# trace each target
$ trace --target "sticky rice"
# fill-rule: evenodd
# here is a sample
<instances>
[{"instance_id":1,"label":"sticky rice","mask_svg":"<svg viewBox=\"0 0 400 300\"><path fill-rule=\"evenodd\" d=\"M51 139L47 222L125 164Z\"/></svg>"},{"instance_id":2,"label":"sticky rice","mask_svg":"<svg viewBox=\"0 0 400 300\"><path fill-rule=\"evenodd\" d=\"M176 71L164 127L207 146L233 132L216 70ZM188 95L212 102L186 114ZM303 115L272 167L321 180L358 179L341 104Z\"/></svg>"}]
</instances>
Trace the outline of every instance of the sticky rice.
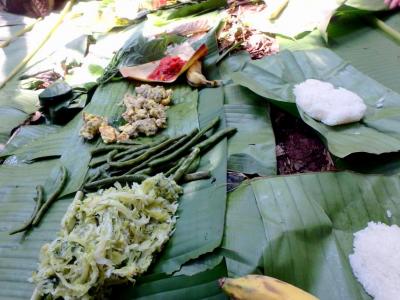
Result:
<instances>
[{"instance_id":1,"label":"sticky rice","mask_svg":"<svg viewBox=\"0 0 400 300\"><path fill-rule=\"evenodd\" d=\"M396 300L400 299L400 227L396 225L389 226L382 223L369 222L367 227L355 233L354 236L353 248L354 253L349 256L350 263L354 274L365 290L369 294L376 300Z\"/></svg>"},{"instance_id":2,"label":"sticky rice","mask_svg":"<svg viewBox=\"0 0 400 300\"><path fill-rule=\"evenodd\" d=\"M367 108L362 99L356 94L342 87L336 88L330 83L313 79L309 79L295 86L293 91L296 98L296 103L299 108L312 118L331 126L356 122L363 118Z\"/></svg>"}]
</instances>

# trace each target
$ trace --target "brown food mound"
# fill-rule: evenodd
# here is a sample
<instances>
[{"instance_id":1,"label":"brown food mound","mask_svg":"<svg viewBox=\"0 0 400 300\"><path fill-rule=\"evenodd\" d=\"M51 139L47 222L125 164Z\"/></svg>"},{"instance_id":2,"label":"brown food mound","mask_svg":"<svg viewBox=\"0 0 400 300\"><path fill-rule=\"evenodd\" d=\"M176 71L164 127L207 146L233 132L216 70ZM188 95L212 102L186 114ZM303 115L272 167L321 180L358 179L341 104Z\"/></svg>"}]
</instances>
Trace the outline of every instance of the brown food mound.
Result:
<instances>
[{"instance_id":1,"label":"brown food mound","mask_svg":"<svg viewBox=\"0 0 400 300\"><path fill-rule=\"evenodd\" d=\"M325 171L331 171L336 170L329 152L316 133L300 119L294 117L287 113L275 108L271 108L271 117L275 134L276 144L276 151L278 170L278 174L288 174Z\"/></svg>"}]
</instances>

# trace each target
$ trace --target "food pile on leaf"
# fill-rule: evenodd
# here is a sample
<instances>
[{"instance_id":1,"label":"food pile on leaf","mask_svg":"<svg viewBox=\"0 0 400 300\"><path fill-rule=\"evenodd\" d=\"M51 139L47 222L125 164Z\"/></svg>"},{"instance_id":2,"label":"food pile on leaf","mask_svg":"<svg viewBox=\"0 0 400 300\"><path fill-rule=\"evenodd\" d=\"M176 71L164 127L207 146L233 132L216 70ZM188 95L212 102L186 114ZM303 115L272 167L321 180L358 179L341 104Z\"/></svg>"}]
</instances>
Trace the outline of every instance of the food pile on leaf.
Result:
<instances>
[{"instance_id":1,"label":"food pile on leaf","mask_svg":"<svg viewBox=\"0 0 400 300\"><path fill-rule=\"evenodd\" d=\"M221 52L224 52L233 47L233 48L247 51L250 55L252 59L259 59L263 57L277 53L279 49L278 43L275 38L246 25L242 20L241 17L245 12L250 11L255 13L259 12L261 13L265 8L265 4L254 4L250 3L239 5L235 2L233 2L227 11L227 18L218 38L219 47Z\"/></svg>"},{"instance_id":2,"label":"food pile on leaf","mask_svg":"<svg viewBox=\"0 0 400 300\"><path fill-rule=\"evenodd\" d=\"M107 118L86 113L83 114L84 124L80 131L80 135L86 139L92 140L99 132L104 143L110 143L126 141L131 137L136 137L141 133L147 136L152 136L156 134L158 130L167 127L167 115L166 111L171 101L172 91L160 86L153 87L149 85L145 84L136 88L135 95L126 94L123 100L126 110L122 115L123 119L128 122L117 129L108 124Z\"/></svg>"},{"instance_id":3,"label":"food pile on leaf","mask_svg":"<svg viewBox=\"0 0 400 300\"><path fill-rule=\"evenodd\" d=\"M162 173L146 180L140 184L133 183L132 187L117 185L108 189L88 194L83 200L83 193L79 192L69 207L62 221L59 236L52 242L44 245L41 250L39 268L32 278L36 285L35 294L40 296L49 295L53 299L96 299L105 286L129 281L134 283L137 276L144 273L151 263L154 255L159 252L172 233L176 222L175 214L178 207L177 201L183 190L172 179L166 178Z\"/></svg>"}]
</instances>

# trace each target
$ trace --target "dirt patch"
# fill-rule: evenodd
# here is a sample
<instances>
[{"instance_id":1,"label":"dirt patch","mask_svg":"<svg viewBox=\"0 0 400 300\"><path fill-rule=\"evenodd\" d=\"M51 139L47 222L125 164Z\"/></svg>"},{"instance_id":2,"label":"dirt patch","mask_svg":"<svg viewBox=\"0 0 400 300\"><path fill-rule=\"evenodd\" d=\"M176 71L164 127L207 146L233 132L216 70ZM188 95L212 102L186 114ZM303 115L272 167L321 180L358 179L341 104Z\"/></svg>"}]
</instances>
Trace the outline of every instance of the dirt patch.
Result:
<instances>
[{"instance_id":1,"label":"dirt patch","mask_svg":"<svg viewBox=\"0 0 400 300\"><path fill-rule=\"evenodd\" d=\"M300 119L296 118L285 112L276 108L271 108L271 116L276 142L276 154L277 158L278 174L288 174L337 170L336 169L329 152L316 133Z\"/></svg>"}]
</instances>

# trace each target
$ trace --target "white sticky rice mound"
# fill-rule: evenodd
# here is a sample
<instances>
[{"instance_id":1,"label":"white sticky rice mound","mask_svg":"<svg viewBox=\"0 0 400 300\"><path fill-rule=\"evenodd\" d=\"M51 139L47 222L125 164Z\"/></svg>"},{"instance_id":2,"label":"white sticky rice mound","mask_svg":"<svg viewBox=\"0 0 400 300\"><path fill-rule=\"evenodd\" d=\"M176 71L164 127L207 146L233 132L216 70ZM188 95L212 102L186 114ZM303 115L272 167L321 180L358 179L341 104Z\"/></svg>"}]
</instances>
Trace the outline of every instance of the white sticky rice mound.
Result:
<instances>
[{"instance_id":1,"label":"white sticky rice mound","mask_svg":"<svg viewBox=\"0 0 400 300\"><path fill-rule=\"evenodd\" d=\"M367 227L355 233L353 245L354 254L349 255L350 264L357 279L362 285L368 294L374 297L375 300L396 300L400 299L400 227L396 225L389 226L382 223L369 222Z\"/></svg>"},{"instance_id":2,"label":"white sticky rice mound","mask_svg":"<svg viewBox=\"0 0 400 300\"><path fill-rule=\"evenodd\" d=\"M307 80L295 86L293 91L296 98L296 105L312 118L331 126L356 122L362 119L366 111L367 107L358 95L346 89L340 87L336 88L330 83L308 78Z\"/></svg>"}]
</instances>

